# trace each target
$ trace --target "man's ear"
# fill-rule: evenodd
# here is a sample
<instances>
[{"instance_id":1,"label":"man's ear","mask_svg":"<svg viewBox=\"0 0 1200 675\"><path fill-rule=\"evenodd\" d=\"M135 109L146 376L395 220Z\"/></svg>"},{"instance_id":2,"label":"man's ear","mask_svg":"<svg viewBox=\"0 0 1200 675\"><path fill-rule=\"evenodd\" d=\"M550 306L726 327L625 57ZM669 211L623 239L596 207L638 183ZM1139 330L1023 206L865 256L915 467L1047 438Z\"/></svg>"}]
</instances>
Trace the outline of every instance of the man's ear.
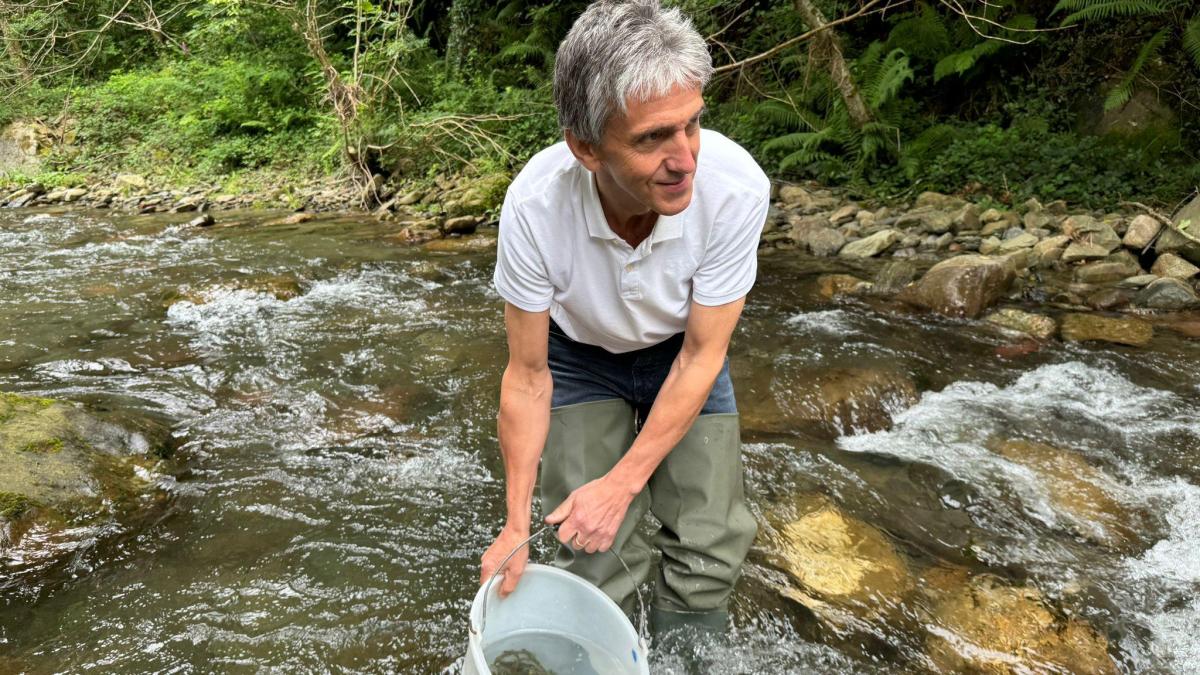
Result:
<instances>
[{"instance_id":1,"label":"man's ear","mask_svg":"<svg viewBox=\"0 0 1200 675\"><path fill-rule=\"evenodd\" d=\"M580 139L569 130L564 130L564 136L569 148L580 163L591 172L595 173L599 171L602 166L602 162L597 147Z\"/></svg>"}]
</instances>

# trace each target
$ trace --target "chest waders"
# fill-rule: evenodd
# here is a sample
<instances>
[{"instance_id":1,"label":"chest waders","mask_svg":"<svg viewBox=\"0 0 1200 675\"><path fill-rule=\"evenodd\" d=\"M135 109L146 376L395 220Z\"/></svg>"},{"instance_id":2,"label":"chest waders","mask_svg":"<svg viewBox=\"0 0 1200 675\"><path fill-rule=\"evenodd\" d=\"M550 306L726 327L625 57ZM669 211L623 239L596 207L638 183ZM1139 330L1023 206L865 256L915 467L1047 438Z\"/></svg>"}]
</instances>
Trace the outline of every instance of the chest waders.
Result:
<instances>
[{"instance_id":1,"label":"chest waders","mask_svg":"<svg viewBox=\"0 0 1200 675\"><path fill-rule=\"evenodd\" d=\"M632 501L613 546L638 580L648 579L651 565L651 546L636 530L648 510L663 524L653 537L653 545L662 551L653 597L650 621L657 642L670 641L670 637L695 632L723 634L727 628L729 597L758 527L745 501L737 412L701 414L691 428L655 471L644 490ZM612 398L554 407L542 460L540 487L543 512L548 513L557 507L573 490L607 473L631 446L636 435L636 408L624 399ZM589 554L561 545L554 563L593 582L629 614L633 614L634 584L610 554ZM728 386L727 368L721 374Z\"/></svg>"}]
</instances>

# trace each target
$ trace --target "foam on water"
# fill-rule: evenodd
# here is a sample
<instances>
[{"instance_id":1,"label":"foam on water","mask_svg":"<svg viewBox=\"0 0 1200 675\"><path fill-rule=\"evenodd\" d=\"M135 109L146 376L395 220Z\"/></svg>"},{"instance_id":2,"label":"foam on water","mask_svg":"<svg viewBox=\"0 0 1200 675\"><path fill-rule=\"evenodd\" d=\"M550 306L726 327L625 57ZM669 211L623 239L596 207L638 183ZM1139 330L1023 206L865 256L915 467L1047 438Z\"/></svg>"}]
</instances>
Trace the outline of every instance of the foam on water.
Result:
<instances>
[{"instance_id":1,"label":"foam on water","mask_svg":"<svg viewBox=\"0 0 1200 675\"><path fill-rule=\"evenodd\" d=\"M850 312L839 309L818 311L801 312L788 317L784 323L802 333L819 333L829 335L846 335L859 332L854 323L854 317Z\"/></svg>"}]
</instances>

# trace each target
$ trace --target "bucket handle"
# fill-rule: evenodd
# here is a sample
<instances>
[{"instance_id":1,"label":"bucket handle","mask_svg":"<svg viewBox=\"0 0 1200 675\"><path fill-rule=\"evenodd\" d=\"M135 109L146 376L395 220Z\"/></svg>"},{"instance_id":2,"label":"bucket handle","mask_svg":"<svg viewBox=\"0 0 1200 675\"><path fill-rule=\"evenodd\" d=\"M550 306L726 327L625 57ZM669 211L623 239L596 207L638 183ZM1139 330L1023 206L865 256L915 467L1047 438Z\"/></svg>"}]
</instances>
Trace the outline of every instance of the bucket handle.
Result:
<instances>
[{"instance_id":1,"label":"bucket handle","mask_svg":"<svg viewBox=\"0 0 1200 675\"><path fill-rule=\"evenodd\" d=\"M477 631L472 621L469 627L472 632L481 636L486 626L487 614L487 604L491 586L497 577L504 569L510 559L523 547L536 538L557 528L550 525L545 525L521 542L505 557L486 583L487 589L483 596L480 625ZM639 645L642 649L643 654L648 653L648 642L646 626L646 613L642 594L637 582L625 561L611 548L607 551L619 562L626 574L633 582L638 604L639 615L638 630Z\"/></svg>"}]
</instances>

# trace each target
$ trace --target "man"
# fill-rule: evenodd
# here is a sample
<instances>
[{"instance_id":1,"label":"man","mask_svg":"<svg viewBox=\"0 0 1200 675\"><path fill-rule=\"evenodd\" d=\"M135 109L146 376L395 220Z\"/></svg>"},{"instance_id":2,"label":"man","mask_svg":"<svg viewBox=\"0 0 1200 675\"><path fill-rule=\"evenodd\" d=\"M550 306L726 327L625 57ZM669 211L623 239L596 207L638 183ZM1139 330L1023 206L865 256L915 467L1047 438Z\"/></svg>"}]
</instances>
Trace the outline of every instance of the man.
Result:
<instances>
[{"instance_id":1,"label":"man","mask_svg":"<svg viewBox=\"0 0 1200 675\"><path fill-rule=\"evenodd\" d=\"M498 435L506 473L507 522L482 558L482 580L488 579L504 557L531 534L531 501L540 458L542 504L562 543L555 563L595 583L630 612L635 587L608 550L618 552L639 580L648 577L652 550L636 529L648 509L663 524L652 541L663 553L650 617L656 636L684 625L718 632L727 628L729 597L757 527L744 499L737 411L725 353L755 276L757 244L769 204L769 181L748 153L727 138L701 128L702 91L713 70L705 42L678 9L664 10L657 0L603 0L588 6L558 49L553 91L565 141L536 154L515 179L502 206L495 286L504 300L509 359L501 384ZM524 549L509 561L499 593L505 595L515 589L528 557Z\"/></svg>"}]
</instances>

